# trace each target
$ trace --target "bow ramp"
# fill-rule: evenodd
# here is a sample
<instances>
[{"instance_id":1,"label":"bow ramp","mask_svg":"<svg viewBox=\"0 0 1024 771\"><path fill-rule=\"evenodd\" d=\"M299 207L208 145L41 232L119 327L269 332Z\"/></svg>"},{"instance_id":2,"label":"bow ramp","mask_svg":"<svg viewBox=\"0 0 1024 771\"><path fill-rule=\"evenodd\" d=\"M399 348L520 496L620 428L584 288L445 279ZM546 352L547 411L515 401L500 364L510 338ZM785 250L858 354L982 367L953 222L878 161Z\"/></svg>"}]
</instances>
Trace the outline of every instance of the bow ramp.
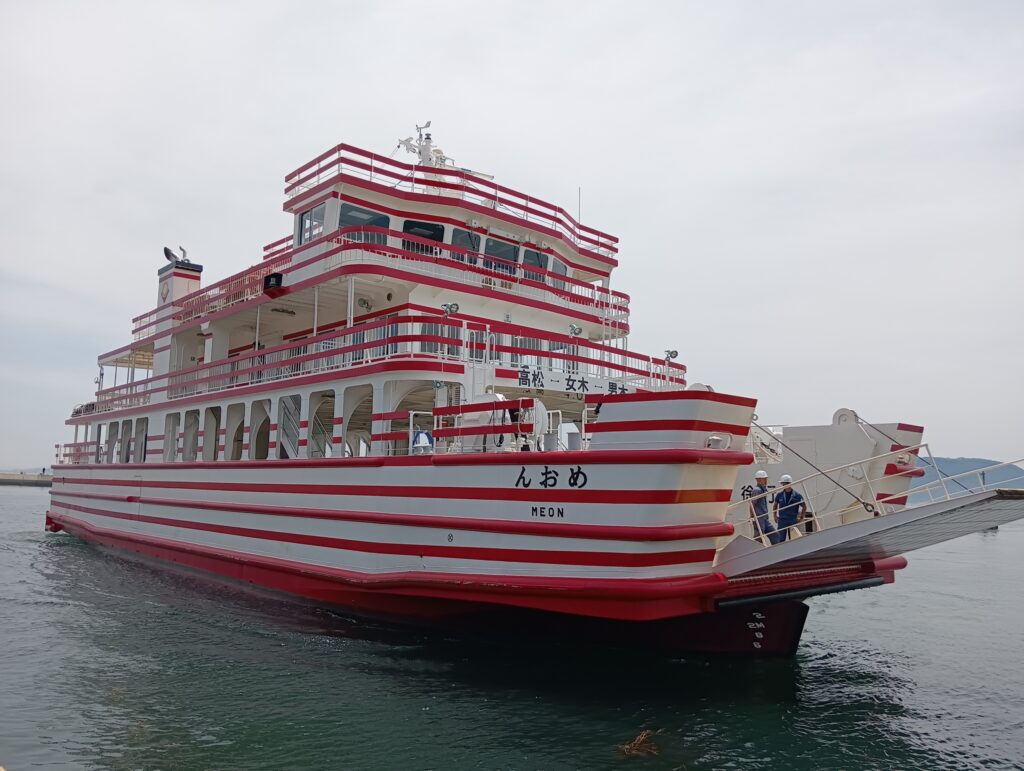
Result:
<instances>
[{"instance_id":1,"label":"bow ramp","mask_svg":"<svg viewBox=\"0 0 1024 771\"><path fill-rule=\"evenodd\" d=\"M763 571L813 570L857 563L874 562L1024 518L1024 490L996 489L968 494L960 497L904 509L897 512L806 533L781 543L766 545L759 540L740 535L719 552L715 569L730 578Z\"/></svg>"}]
</instances>

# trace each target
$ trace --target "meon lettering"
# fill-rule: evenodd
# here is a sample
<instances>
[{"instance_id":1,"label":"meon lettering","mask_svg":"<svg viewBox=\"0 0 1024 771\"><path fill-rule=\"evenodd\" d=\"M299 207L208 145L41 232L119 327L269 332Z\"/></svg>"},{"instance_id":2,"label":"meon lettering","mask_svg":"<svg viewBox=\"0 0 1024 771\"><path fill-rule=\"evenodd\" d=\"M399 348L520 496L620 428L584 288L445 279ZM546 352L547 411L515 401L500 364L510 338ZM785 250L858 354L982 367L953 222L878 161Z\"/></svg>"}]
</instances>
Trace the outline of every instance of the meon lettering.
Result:
<instances>
[{"instance_id":1,"label":"meon lettering","mask_svg":"<svg viewBox=\"0 0 1024 771\"><path fill-rule=\"evenodd\" d=\"M531 517L539 517L564 518L564 507L538 506L533 506L531 510Z\"/></svg>"}]
</instances>

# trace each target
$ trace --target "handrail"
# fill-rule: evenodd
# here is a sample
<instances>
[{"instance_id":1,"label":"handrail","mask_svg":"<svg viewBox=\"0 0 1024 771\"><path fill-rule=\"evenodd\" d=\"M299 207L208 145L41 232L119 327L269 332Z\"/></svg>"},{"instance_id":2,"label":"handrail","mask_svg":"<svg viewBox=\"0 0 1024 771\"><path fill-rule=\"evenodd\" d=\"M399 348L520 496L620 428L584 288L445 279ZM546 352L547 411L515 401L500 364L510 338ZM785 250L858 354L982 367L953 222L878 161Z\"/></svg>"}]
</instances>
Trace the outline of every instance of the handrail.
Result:
<instances>
[{"instance_id":1,"label":"handrail","mask_svg":"<svg viewBox=\"0 0 1024 771\"><path fill-rule=\"evenodd\" d=\"M500 206L516 211L528 222L542 223L562 231L575 243L590 243L610 256L615 254L618 238L580 223L562 208L495 183L461 169L408 164L342 143L318 156L287 175L285 193L291 197L302 193L331 176L341 174L346 165L353 171L353 175L373 181L373 174L395 180L394 188L414 190L417 184L424 188L447 189L477 198L482 205L495 209ZM457 182L445 182L440 177L457 180Z\"/></svg>"},{"instance_id":2,"label":"handrail","mask_svg":"<svg viewBox=\"0 0 1024 771\"><path fill-rule=\"evenodd\" d=\"M401 323L426 323L457 330L464 326L471 331L482 331L490 325L491 331L524 340L537 340L592 351L603 357L597 359L549 349L537 349L499 344L493 347L500 352L528 356L539 356L604 365L615 368L615 359L621 359L624 366L628 360L636 365L646 365L646 370L629 368L630 374L654 374L655 368L664 368L665 360L632 351L610 347L601 343L542 330L494 321L491 325L439 315L421 314L410 314L379 318L350 327L344 327L300 340L291 340L272 347L247 352L234 357L204 363L187 370L181 370L137 380L97 391L98 397L119 393L124 394L133 393L141 387L174 377L206 371L229 362L240 362L295 348L297 344L307 345L312 343L333 341ZM669 361L673 381L678 382L686 373L686 366ZM486 350L486 343L467 340L464 345L469 349ZM459 337L444 338L444 345L463 345Z\"/></svg>"},{"instance_id":3,"label":"handrail","mask_svg":"<svg viewBox=\"0 0 1024 771\"><path fill-rule=\"evenodd\" d=\"M458 262L466 266L475 265L479 262L490 263L508 266L512 272L503 267L495 269L498 277L528 273L542 275L554 281L562 282L604 294L618 301L607 300L609 304L628 306L629 298L628 294L613 291L595 283L585 281L563 274L556 273L537 266L528 266L524 263L512 261L480 251L460 247L450 243L437 241L401 231L377 226L353 225L334 230L320 240L355 242L376 246L385 246L372 239L345 238L357 233L375 236L383 236L406 243L414 243L428 251L422 252L397 247L389 242L387 245L400 251L423 256L429 255L436 251L443 251L462 256L453 258ZM556 259L561 259L554 250L537 247L535 251ZM518 244L510 244L516 246L526 246Z\"/></svg>"},{"instance_id":4,"label":"handrail","mask_svg":"<svg viewBox=\"0 0 1024 771\"><path fill-rule=\"evenodd\" d=\"M863 507L857 501L838 509L820 511L812 503L816 497L835 495L836 490L826 490L813 496L807 496L805 482L854 466L865 467L884 458L923 449L931 457L931 452L926 442L918 445L909 446L840 466L796 480L790 484L804 490L804 498L807 505L807 515L795 524L787 527L795 536L803 536L805 525L810 524L814 533L841 524L846 516L859 511ZM944 481L989 473L1000 468L1017 467L1024 462L1022 458L1011 462L993 464L985 467L964 472L953 477L940 477L934 481L898 492L877 494L875 502L880 506L872 516L890 516L894 511L886 511L884 504L895 504L903 510L909 497L927 493L930 503L955 500L978 492L988 491L1018 480L1024 480L1024 474L1007 480L1001 480L983 485L978 489L950 490L944 485ZM737 531L749 529L752 537L769 547L768 534L760 533L760 529L752 519L746 518L742 521L734 521ZM748 508L753 501L775 495L778 490L770 490L765 493L730 504L727 508L727 513L741 507ZM904 471L896 474L884 474L874 479L864 476L863 483L873 489L872 482L876 483L897 477ZM941 495L936 499L931 492L941 490Z\"/></svg>"},{"instance_id":5,"label":"handrail","mask_svg":"<svg viewBox=\"0 0 1024 771\"><path fill-rule=\"evenodd\" d=\"M817 471L804 477L795 480L790 484L794 486L802 484L810 480L845 470L851 466L869 464L887 457L902 454L913 454L913 450L929 447L926 442L921 444L904 447L897 450L891 450L881 454L843 464L821 471ZM763 494L732 503L726 509L730 510L747 504L751 501L772 495L772 491ZM877 481L889 477L880 477Z\"/></svg>"},{"instance_id":6,"label":"handrail","mask_svg":"<svg viewBox=\"0 0 1024 771\"><path fill-rule=\"evenodd\" d=\"M423 333L415 327L424 324L437 325L439 329L460 330L462 322L440 316L421 315L417 316L396 316L310 338L203 364L190 370L174 372L106 389L98 395L96 411L101 412L149 403L153 394L167 391L169 400L204 391L221 390L239 385L293 377L313 371L338 371L383 359L414 358L418 360L454 361L515 369L525 364L546 374L565 373L595 380L624 381L631 389L660 390L685 386L684 370L667 378L660 372L655 372L651 359L624 351L612 352L577 342L575 350L594 348L602 358L579 355L568 345L565 350L548 350L501 344L491 345L459 336ZM346 345L337 344L347 338L356 338ZM629 363L648 364L646 370ZM489 349L491 361L483 361Z\"/></svg>"}]
</instances>

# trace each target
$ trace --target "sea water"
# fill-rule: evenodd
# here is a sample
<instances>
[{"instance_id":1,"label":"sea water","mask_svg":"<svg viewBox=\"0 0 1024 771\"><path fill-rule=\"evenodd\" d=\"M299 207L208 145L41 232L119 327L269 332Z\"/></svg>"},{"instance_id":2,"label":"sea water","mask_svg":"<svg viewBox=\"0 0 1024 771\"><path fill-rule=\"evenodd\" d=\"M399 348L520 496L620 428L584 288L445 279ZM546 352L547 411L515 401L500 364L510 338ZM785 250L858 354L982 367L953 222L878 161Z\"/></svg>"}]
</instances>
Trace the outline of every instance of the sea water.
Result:
<instances>
[{"instance_id":1,"label":"sea water","mask_svg":"<svg viewBox=\"0 0 1024 771\"><path fill-rule=\"evenodd\" d=\"M746 661L697 657L672 660L628 652L566 648L539 640L505 646L402 630L114 556L67 535L42 532L48 490L0 487L0 765L11 771L26 769L872 769L1023 768L1024 760L1024 522L916 552L891 586L813 599L803 641L794 659ZM620 748L646 729L655 753L627 757Z\"/></svg>"}]
</instances>

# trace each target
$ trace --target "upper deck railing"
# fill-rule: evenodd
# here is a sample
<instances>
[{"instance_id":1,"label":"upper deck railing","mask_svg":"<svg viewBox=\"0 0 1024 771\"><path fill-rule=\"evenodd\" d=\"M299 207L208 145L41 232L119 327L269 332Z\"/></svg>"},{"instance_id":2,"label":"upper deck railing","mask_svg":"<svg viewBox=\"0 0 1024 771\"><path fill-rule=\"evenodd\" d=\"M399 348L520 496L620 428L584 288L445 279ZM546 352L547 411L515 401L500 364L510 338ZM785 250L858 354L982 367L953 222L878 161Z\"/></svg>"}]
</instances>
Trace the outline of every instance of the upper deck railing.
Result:
<instances>
[{"instance_id":1,"label":"upper deck railing","mask_svg":"<svg viewBox=\"0 0 1024 771\"><path fill-rule=\"evenodd\" d=\"M152 335L158 323L170 319L179 324L195 320L263 294L263 278L271 272L289 273L318 264L324 272L346 264L400 265L402 269L425 276L442 278L507 294L513 298L528 298L589 312L612 325L623 325L629 317L629 295L537 267L510 262L500 258L388 229L363 226L353 226L338 230L296 249L283 250L279 247L264 261L228 278L183 297L171 305L136 317L133 331L136 341ZM314 255L293 263L293 259L305 253ZM327 250L316 253L315 247Z\"/></svg>"},{"instance_id":2,"label":"upper deck railing","mask_svg":"<svg viewBox=\"0 0 1024 771\"><path fill-rule=\"evenodd\" d=\"M159 323L171 319L178 323L189 321L263 294L263 278L270 273L281 271L290 263L291 255L289 251L272 254L262 262L223 280L185 296L164 307L155 309L133 319L133 338L139 340L154 334Z\"/></svg>"},{"instance_id":3,"label":"upper deck railing","mask_svg":"<svg viewBox=\"0 0 1024 771\"><path fill-rule=\"evenodd\" d=\"M506 331L520 328L497 321L493 325L423 314L395 316L268 348L99 391L94 411L98 413L150 404L158 396L168 400L294 378L313 373L344 370L376 362L402 360L483 363L516 375L525 368L529 371L530 387L535 387L534 373L540 373L539 383L552 382L554 374L571 375L577 384L582 380L580 394L599 383L616 382L618 389L653 391L684 388L686 368L680 364L565 335L536 330Z\"/></svg>"},{"instance_id":4,"label":"upper deck railing","mask_svg":"<svg viewBox=\"0 0 1024 771\"><path fill-rule=\"evenodd\" d=\"M455 199L513 217L548 231L581 249L592 252L604 261L614 263L618 239L610 234L580 224L562 208L495 183L463 169L408 164L345 144L339 144L286 176L285 194L291 199L333 179L344 177L382 185L392 190L405 193L436 195Z\"/></svg>"}]
</instances>

